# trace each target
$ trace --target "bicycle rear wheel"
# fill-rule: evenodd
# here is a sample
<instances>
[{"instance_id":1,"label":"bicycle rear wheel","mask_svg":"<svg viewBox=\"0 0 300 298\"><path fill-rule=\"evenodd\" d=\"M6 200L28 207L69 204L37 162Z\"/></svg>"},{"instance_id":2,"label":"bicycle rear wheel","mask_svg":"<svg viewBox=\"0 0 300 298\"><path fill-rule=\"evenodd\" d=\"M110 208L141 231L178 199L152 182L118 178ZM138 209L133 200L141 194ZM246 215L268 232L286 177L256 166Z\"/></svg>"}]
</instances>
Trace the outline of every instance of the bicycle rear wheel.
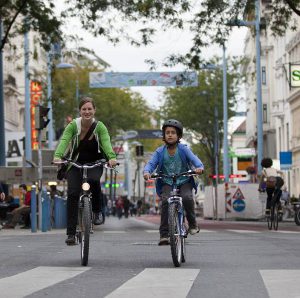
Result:
<instances>
[{"instance_id":1,"label":"bicycle rear wheel","mask_svg":"<svg viewBox=\"0 0 300 298\"><path fill-rule=\"evenodd\" d=\"M81 209L81 220L80 224L81 232L81 265L86 266L87 266L88 262L89 252L89 244L91 225L91 219L90 206L90 202L89 197L85 196L82 198L83 202L83 206Z\"/></svg>"},{"instance_id":2,"label":"bicycle rear wheel","mask_svg":"<svg viewBox=\"0 0 300 298\"><path fill-rule=\"evenodd\" d=\"M170 204L169 207L169 230L170 242L171 252L173 263L175 267L179 267L181 265L183 254L183 239L181 235L180 237L180 227L177 208L175 204Z\"/></svg>"},{"instance_id":3,"label":"bicycle rear wheel","mask_svg":"<svg viewBox=\"0 0 300 298\"><path fill-rule=\"evenodd\" d=\"M267 221L268 229L271 230L272 228L272 209L271 207L270 213L271 214L267 215Z\"/></svg>"}]
</instances>

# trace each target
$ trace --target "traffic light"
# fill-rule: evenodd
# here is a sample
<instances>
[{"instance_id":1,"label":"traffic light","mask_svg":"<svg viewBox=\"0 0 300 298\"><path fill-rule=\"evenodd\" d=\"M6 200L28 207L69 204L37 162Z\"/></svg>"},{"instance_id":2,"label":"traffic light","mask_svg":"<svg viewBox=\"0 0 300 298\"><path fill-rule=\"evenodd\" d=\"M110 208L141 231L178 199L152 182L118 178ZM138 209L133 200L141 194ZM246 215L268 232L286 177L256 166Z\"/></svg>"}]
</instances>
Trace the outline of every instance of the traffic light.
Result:
<instances>
[{"instance_id":1,"label":"traffic light","mask_svg":"<svg viewBox=\"0 0 300 298\"><path fill-rule=\"evenodd\" d=\"M46 107L39 105L38 104L35 108L35 128L36 130L40 130L44 129L47 126L50 121L47 116L48 113L50 109Z\"/></svg>"},{"instance_id":2,"label":"traffic light","mask_svg":"<svg viewBox=\"0 0 300 298\"><path fill-rule=\"evenodd\" d=\"M144 149L143 145L137 145L135 149L136 149L136 156L143 156L144 154Z\"/></svg>"}]
</instances>

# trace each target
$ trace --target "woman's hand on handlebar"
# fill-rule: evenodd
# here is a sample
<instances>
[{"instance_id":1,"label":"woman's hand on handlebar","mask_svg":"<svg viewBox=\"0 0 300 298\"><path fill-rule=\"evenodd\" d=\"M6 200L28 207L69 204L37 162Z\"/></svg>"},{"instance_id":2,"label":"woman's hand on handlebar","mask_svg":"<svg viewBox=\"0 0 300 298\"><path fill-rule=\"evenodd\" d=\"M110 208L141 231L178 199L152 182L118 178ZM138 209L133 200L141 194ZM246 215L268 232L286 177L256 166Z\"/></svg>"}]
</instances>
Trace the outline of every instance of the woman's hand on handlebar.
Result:
<instances>
[{"instance_id":1,"label":"woman's hand on handlebar","mask_svg":"<svg viewBox=\"0 0 300 298\"><path fill-rule=\"evenodd\" d=\"M112 159L108 161L108 163L109 167L113 168L114 167L117 165L117 161L114 159Z\"/></svg>"},{"instance_id":2,"label":"woman's hand on handlebar","mask_svg":"<svg viewBox=\"0 0 300 298\"><path fill-rule=\"evenodd\" d=\"M64 162L63 161L63 160L59 158L54 158L52 162L52 164L54 164L58 165Z\"/></svg>"}]
</instances>

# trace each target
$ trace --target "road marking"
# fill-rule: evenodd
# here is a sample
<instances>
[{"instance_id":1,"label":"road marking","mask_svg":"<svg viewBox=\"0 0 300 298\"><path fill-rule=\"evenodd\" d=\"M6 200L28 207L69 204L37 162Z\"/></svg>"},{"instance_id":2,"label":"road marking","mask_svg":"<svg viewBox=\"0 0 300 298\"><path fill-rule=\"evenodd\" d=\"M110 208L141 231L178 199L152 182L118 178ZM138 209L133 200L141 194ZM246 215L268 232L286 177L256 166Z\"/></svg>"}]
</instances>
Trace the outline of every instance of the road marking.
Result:
<instances>
[{"instance_id":1,"label":"road marking","mask_svg":"<svg viewBox=\"0 0 300 298\"><path fill-rule=\"evenodd\" d=\"M103 233L110 234L117 234L126 233L126 231L115 231L111 230L113 231L103 231Z\"/></svg>"},{"instance_id":2,"label":"road marking","mask_svg":"<svg viewBox=\"0 0 300 298\"><path fill-rule=\"evenodd\" d=\"M19 298L27 296L33 293L53 285L60 282L74 277L90 269L86 267L39 267L17 274L13 276L0 279L0 287L1 297Z\"/></svg>"},{"instance_id":3,"label":"road marking","mask_svg":"<svg viewBox=\"0 0 300 298\"><path fill-rule=\"evenodd\" d=\"M287 231L280 230L276 231L271 231L275 233L279 233L294 234L299 234L300 232L298 231Z\"/></svg>"},{"instance_id":4,"label":"road marking","mask_svg":"<svg viewBox=\"0 0 300 298\"><path fill-rule=\"evenodd\" d=\"M201 229L200 227L200 233L215 233L216 231L215 230Z\"/></svg>"},{"instance_id":5,"label":"road marking","mask_svg":"<svg viewBox=\"0 0 300 298\"><path fill-rule=\"evenodd\" d=\"M239 230L227 229L227 231L238 233L242 233L242 234L246 233L244 234L249 233L249 234L252 233L262 233L260 231L248 230Z\"/></svg>"},{"instance_id":6,"label":"road marking","mask_svg":"<svg viewBox=\"0 0 300 298\"><path fill-rule=\"evenodd\" d=\"M106 297L107 298L119 297L126 298L138 297L149 298L154 298L152 297L161 298L169 297L176 298L185 298L189 292L196 278L200 271L199 269L169 269L165 268L161 269L157 268L147 268L139 274L133 278L129 280Z\"/></svg>"},{"instance_id":7,"label":"road marking","mask_svg":"<svg viewBox=\"0 0 300 298\"><path fill-rule=\"evenodd\" d=\"M158 233L160 231L156 230L144 230L148 233Z\"/></svg>"},{"instance_id":8,"label":"road marking","mask_svg":"<svg viewBox=\"0 0 300 298\"><path fill-rule=\"evenodd\" d=\"M268 292L270 298L299 297L299 293L300 289L299 284L300 274L300 270L259 270L262 277Z\"/></svg>"}]
</instances>

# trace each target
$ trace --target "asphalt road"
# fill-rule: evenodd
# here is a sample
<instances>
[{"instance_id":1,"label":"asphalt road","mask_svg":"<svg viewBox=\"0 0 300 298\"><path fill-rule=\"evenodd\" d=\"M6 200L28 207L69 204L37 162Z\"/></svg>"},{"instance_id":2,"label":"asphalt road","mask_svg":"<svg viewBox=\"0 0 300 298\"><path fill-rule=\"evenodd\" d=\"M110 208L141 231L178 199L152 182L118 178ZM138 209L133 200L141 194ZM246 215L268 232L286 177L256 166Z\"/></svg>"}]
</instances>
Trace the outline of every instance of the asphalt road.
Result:
<instances>
[{"instance_id":1,"label":"asphalt road","mask_svg":"<svg viewBox=\"0 0 300 298\"><path fill-rule=\"evenodd\" d=\"M300 297L300 228L292 222L281 223L278 231L268 231L264 222L246 222L200 221L201 233L187 238L187 261L179 268L173 268L169 246L159 247L157 244L159 236L157 229L158 217L146 217L123 219L109 218L104 225L98 227L92 236L89 263L87 267L80 266L80 257L79 246L68 247L64 244L65 230L54 230L44 233L32 233L27 230L0 230L0 297L73 297L212 297L256 297L260 298L269 297Z\"/></svg>"}]
</instances>

